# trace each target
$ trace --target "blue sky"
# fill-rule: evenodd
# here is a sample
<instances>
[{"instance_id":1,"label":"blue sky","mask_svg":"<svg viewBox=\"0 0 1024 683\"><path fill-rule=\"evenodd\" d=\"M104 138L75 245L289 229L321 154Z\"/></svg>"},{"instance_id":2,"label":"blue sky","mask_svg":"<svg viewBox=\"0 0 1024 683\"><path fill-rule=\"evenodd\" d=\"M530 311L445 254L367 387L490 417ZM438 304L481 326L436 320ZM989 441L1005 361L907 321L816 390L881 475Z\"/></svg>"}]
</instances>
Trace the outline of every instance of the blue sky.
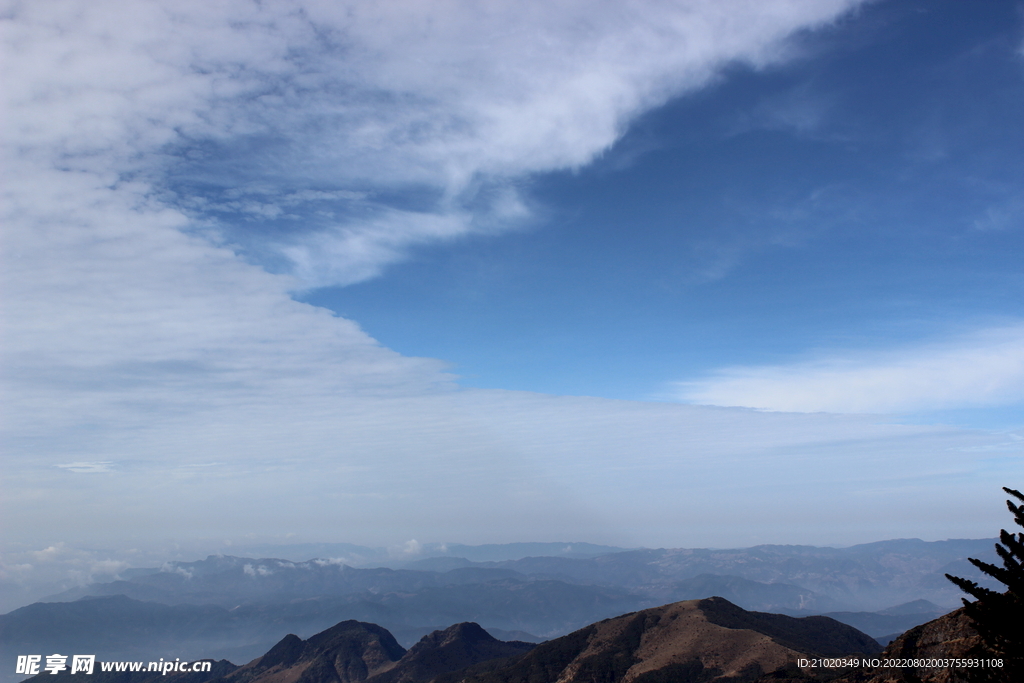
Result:
<instances>
[{"instance_id":1,"label":"blue sky","mask_svg":"<svg viewBox=\"0 0 1024 683\"><path fill-rule=\"evenodd\" d=\"M5 57L2 280L3 516L20 521L0 545L0 588L23 593L41 580L84 581L132 566L256 543L345 542L401 548L431 542L583 541L631 546L740 546L771 542L840 545L900 537L986 537L1004 523L1000 489L1024 474L1024 275L1024 20L1019 2L871 2L824 0L469 2L67 0L59 3L14 3L3 12Z\"/></svg>"},{"instance_id":2,"label":"blue sky","mask_svg":"<svg viewBox=\"0 0 1024 683\"><path fill-rule=\"evenodd\" d=\"M644 400L671 397L670 381L700 378L722 366L796 363L810 354L910 347L1017 320L1024 296L1020 265L1024 144L1019 15L1014 4L930 3L878 3L830 28L801 38L796 59L763 70L735 66L702 91L643 114L612 147L585 168L538 175L523 181L524 190L540 207L540 217L523 230L422 249L382 277L346 287L316 289L302 298L354 319L382 343L403 353L448 359L464 385ZM1020 404L1015 413L998 413L1003 426L1021 426ZM993 413L956 415L992 427Z\"/></svg>"}]
</instances>

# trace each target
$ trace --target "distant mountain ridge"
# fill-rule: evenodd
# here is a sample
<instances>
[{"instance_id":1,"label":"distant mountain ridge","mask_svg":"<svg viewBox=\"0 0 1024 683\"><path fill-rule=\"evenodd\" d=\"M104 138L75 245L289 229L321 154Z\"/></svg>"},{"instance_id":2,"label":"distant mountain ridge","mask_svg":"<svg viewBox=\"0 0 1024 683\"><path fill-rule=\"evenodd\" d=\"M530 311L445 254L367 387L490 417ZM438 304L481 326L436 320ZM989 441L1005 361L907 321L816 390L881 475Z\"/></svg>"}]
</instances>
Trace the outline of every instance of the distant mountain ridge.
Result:
<instances>
[{"instance_id":1,"label":"distant mountain ridge","mask_svg":"<svg viewBox=\"0 0 1024 683\"><path fill-rule=\"evenodd\" d=\"M951 611L924 600L920 600L876 612L826 612L821 614L853 626L876 638L899 634L915 626L935 619Z\"/></svg>"},{"instance_id":2,"label":"distant mountain ridge","mask_svg":"<svg viewBox=\"0 0 1024 683\"><path fill-rule=\"evenodd\" d=\"M987 580L965 558L972 557L995 562L994 545L997 539L955 540L927 542L916 539L895 539L843 548L767 545L738 549L669 549L629 551L585 559L543 557L487 564L483 566L512 569L524 574L618 586L639 591L706 574L734 576L766 584L791 584L833 601L834 609L841 605L846 609L873 611L917 599L926 599L951 608L959 603L960 592L943 577L945 572L969 576L974 580Z\"/></svg>"},{"instance_id":3,"label":"distant mountain ridge","mask_svg":"<svg viewBox=\"0 0 1024 683\"><path fill-rule=\"evenodd\" d=\"M795 669L799 657L876 653L881 649L867 634L825 617L798 618L746 611L720 598L679 602L606 619L541 645L497 641L475 623L462 623L428 634L407 652L384 627L347 619L305 640L289 633L263 655L238 668L225 661L206 677L196 674L171 676L166 683L555 683L656 683L687 680L699 682L753 680L770 673ZM151 672L98 672L92 683L155 683ZM33 683L71 683L67 670L54 678L46 673L29 680Z\"/></svg>"},{"instance_id":4,"label":"distant mountain ridge","mask_svg":"<svg viewBox=\"0 0 1024 683\"><path fill-rule=\"evenodd\" d=\"M266 544L240 546L236 552L252 556L281 558L292 561L303 561L311 557L332 558L353 566L379 566L393 568L404 568L413 563L428 559L459 558L474 562L506 561L536 556L547 556L584 558L631 550L627 548L581 542L515 542L517 543L472 545L453 543L431 543L419 544L410 549L363 546L345 543Z\"/></svg>"},{"instance_id":5,"label":"distant mountain ridge","mask_svg":"<svg viewBox=\"0 0 1024 683\"><path fill-rule=\"evenodd\" d=\"M701 577L734 577L730 586L719 580L713 590L753 609L788 611L874 611L921 598L954 609L961 593L944 578L944 572L984 580L966 558L996 559L993 550L995 539L926 542L905 538L844 548L763 545L742 549L672 549L623 551L589 557L533 556L512 560L477 562L453 556L430 558L412 564L418 568L351 567L338 560L318 559L296 562L281 559L214 556L195 562L170 562L158 569L130 571L121 581L79 587L48 597L42 601L67 601L90 595L123 594L133 598L167 603L219 604L229 607L246 602L273 602L314 597L352 595L366 590L376 594L485 582L498 579L547 580L620 589L647 600L650 605L702 596L691 595Z\"/></svg>"},{"instance_id":6,"label":"distant mountain ridge","mask_svg":"<svg viewBox=\"0 0 1024 683\"><path fill-rule=\"evenodd\" d=\"M718 597L704 600L684 601L606 619L539 646L495 640L476 624L462 623L428 634L406 652L385 629L370 623L343 621L305 640L289 633L261 656L240 667L226 661L213 662L209 673L102 672L100 665L89 680L94 683L419 683L791 683L815 681L838 683L956 683L965 680L967 669L922 667L860 668L846 671L800 668L800 659L866 654L879 661L967 658L977 655L980 638L961 609L906 632L883 651L866 635L826 617L795 618L784 615L746 611ZM55 676L42 673L25 683L75 683L68 670ZM907 605L906 610L920 609L921 605Z\"/></svg>"},{"instance_id":7,"label":"distant mountain ridge","mask_svg":"<svg viewBox=\"0 0 1024 683\"><path fill-rule=\"evenodd\" d=\"M825 613L885 640L950 608L960 596L943 576L944 571L976 579L977 573L965 558L994 559L991 540L926 542L912 539L888 541L842 549L770 545L728 550L705 549L633 550L588 557L552 556L481 562L449 556L425 558L402 569L348 566L336 560L319 559L296 562L284 559L213 556L194 562L169 562L159 568L129 570L117 581L81 587L49 598L63 602L37 603L0 616L0 657L90 642L92 650L111 659L142 659L170 647L183 656L249 661L290 632L305 638L345 619L383 625L406 647L447 624L475 621L493 634L517 633L516 638L534 641L560 636L603 618L677 601L720 596L748 610L804 616ZM901 614L884 614L879 609L918 601ZM497 546L486 552L518 554ZM0 683L9 679L0 671Z\"/></svg>"}]
</instances>

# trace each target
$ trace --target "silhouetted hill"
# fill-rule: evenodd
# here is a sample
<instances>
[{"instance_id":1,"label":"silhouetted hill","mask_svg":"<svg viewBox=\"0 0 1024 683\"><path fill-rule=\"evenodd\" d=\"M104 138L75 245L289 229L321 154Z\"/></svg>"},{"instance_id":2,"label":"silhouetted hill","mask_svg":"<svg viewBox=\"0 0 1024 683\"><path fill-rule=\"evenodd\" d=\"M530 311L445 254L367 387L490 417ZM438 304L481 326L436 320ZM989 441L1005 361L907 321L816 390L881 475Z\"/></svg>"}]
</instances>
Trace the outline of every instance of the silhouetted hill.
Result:
<instances>
[{"instance_id":1,"label":"silhouetted hill","mask_svg":"<svg viewBox=\"0 0 1024 683\"><path fill-rule=\"evenodd\" d=\"M494 638L477 624L469 622L454 625L442 631L436 631L426 636L409 650L394 667L371 678L369 683L418 683L432 680L439 675L463 669L486 661L520 656L534 648L534 644L519 642L503 642Z\"/></svg>"},{"instance_id":2,"label":"silhouetted hill","mask_svg":"<svg viewBox=\"0 0 1024 683\"><path fill-rule=\"evenodd\" d=\"M980 637L962 608L905 632L888 645L879 658L883 660L892 659L912 664L915 659L926 664L928 660L965 659L985 657ZM835 683L967 683L970 670L960 667L902 667L881 667L853 672L838 679ZM998 676L992 680L1008 683L1019 683L998 675L1000 670L992 670Z\"/></svg>"},{"instance_id":3,"label":"silhouetted hill","mask_svg":"<svg viewBox=\"0 0 1024 683\"><path fill-rule=\"evenodd\" d=\"M797 618L785 615L747 611L721 598L717 597L699 601L700 609L710 623L732 629L748 629L768 636L778 643L798 651L829 657L834 657L855 652L867 654L880 652L882 648L873 638L850 626L824 616L812 616Z\"/></svg>"},{"instance_id":4,"label":"silhouetted hill","mask_svg":"<svg viewBox=\"0 0 1024 683\"><path fill-rule=\"evenodd\" d=\"M264 655L218 680L221 683L358 683L394 665L406 652L387 630L377 625L350 620L342 622L304 641L294 635L288 635Z\"/></svg>"},{"instance_id":5,"label":"silhouetted hill","mask_svg":"<svg viewBox=\"0 0 1024 683\"><path fill-rule=\"evenodd\" d=\"M532 643L498 641L475 623L461 623L426 635L410 651L405 651L388 631L374 624L348 620L304 640L293 634L287 635L263 655L241 667L224 660L213 662L209 672L188 672L163 674L159 671L103 672L101 662L97 662L88 680L94 683L355 683L363 681L374 683L427 683L439 675L491 660L502 662L522 655L534 647ZM46 672L30 679L32 683L72 683L85 674L72 674L67 670L54 676Z\"/></svg>"},{"instance_id":6,"label":"silhouetted hill","mask_svg":"<svg viewBox=\"0 0 1024 683\"><path fill-rule=\"evenodd\" d=\"M802 657L832 657L853 654L876 654L881 648L868 635L826 617L797 617L744 610L720 597L680 602L627 614L588 625L568 635L536 646L523 642L499 642L476 623L462 623L428 634L406 652L389 631L375 624L348 619L304 640L291 633L262 655L240 668L223 661L209 674L171 675L168 683L454 683L666 683L726 681L740 683L777 675L803 677L795 663ZM157 672L94 674L93 683L156 683ZM32 683L60 682L39 677ZM135 602L121 597L112 603Z\"/></svg>"},{"instance_id":7,"label":"silhouetted hill","mask_svg":"<svg viewBox=\"0 0 1024 683\"><path fill-rule=\"evenodd\" d=\"M594 683L639 683L698 682L720 680L750 681L769 673L793 668L800 657L859 653L872 655L881 649L873 639L853 628L823 617L795 618L781 615L747 612L719 597L676 603L598 622L564 637L543 643L517 660L499 668L483 666L435 678L435 683Z\"/></svg>"}]
</instances>

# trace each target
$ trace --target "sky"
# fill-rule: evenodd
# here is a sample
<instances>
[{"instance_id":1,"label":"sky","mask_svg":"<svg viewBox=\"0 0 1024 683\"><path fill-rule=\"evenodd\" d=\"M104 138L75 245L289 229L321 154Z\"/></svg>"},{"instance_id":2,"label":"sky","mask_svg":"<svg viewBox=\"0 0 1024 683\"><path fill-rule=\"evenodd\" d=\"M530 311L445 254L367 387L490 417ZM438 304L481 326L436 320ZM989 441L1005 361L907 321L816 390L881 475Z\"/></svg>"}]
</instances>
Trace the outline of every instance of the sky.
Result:
<instances>
[{"instance_id":1,"label":"sky","mask_svg":"<svg viewBox=\"0 0 1024 683\"><path fill-rule=\"evenodd\" d=\"M1000 486L1020 487L1024 466L1024 7L1018 2L799 0L476 2L460 0L5 1L1 11L4 73L0 316L2 392L0 590L27 595L44 579L84 581L135 566L256 543L343 542L413 548L432 542L582 541L632 547L738 547L770 542L841 546L891 538L984 538L1007 524Z\"/></svg>"}]
</instances>

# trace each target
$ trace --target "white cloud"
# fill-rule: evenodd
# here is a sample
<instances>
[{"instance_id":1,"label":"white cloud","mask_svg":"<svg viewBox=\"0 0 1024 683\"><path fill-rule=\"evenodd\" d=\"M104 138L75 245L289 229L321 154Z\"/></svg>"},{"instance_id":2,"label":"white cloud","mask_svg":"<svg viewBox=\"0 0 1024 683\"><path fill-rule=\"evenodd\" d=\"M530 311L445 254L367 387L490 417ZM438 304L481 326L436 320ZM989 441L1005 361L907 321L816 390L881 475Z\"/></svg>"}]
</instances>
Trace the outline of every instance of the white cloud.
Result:
<instances>
[{"instance_id":1,"label":"white cloud","mask_svg":"<svg viewBox=\"0 0 1024 683\"><path fill-rule=\"evenodd\" d=\"M64 469L77 473L99 473L110 472L114 463L107 461L94 461L90 462L76 462L61 464L55 466Z\"/></svg>"},{"instance_id":2,"label":"white cloud","mask_svg":"<svg viewBox=\"0 0 1024 683\"><path fill-rule=\"evenodd\" d=\"M119 573L141 559L136 551L124 548L117 551L85 549L61 542L36 551L34 545L6 547L0 555L0 612L4 613L45 596L94 581L109 581L117 578ZM151 561L155 559L151 556L146 559Z\"/></svg>"},{"instance_id":3,"label":"white cloud","mask_svg":"<svg viewBox=\"0 0 1024 683\"><path fill-rule=\"evenodd\" d=\"M393 556L397 556L401 557L406 556L416 556L421 554L423 549L421 543L414 539L411 539L399 547L392 548L390 552Z\"/></svg>"},{"instance_id":4,"label":"white cloud","mask_svg":"<svg viewBox=\"0 0 1024 683\"><path fill-rule=\"evenodd\" d=\"M688 402L728 406L744 406L779 411L860 413L887 413L1014 404L1024 402L1024 324L987 330L954 341L882 353L855 353L830 356L785 366L741 367L726 369L704 380L677 383L677 397Z\"/></svg>"},{"instance_id":5,"label":"white cloud","mask_svg":"<svg viewBox=\"0 0 1024 683\"><path fill-rule=\"evenodd\" d=\"M1024 226L1024 198L1016 196L987 208L972 224L975 229L983 231L998 231L1018 229Z\"/></svg>"},{"instance_id":6,"label":"white cloud","mask_svg":"<svg viewBox=\"0 0 1024 683\"><path fill-rule=\"evenodd\" d=\"M510 177L586 164L614 142L631 118L670 97L706 83L720 66L736 59L760 66L784 58L791 33L828 22L854 4L854 0L691 2L564 1L548 3L442 1L265 3L140 0L131 2L62 0L48 3L9 3L4 24L7 49L5 134L9 151L24 165L89 171L109 186L127 175L177 189L182 205L196 207L194 183L233 188L257 185L266 192L265 202L223 201L219 208L207 204L205 214L236 211L241 217L275 219L310 191L314 202L341 195L350 216L319 221L311 237L306 226L281 245L306 286L353 282L373 276L417 245L523 219L523 211L507 212ZM413 211L394 206L384 195L415 187L434 198ZM497 203L480 202L480 188L497 188ZM233 231L231 241L252 241L247 231Z\"/></svg>"},{"instance_id":7,"label":"white cloud","mask_svg":"<svg viewBox=\"0 0 1024 683\"><path fill-rule=\"evenodd\" d=\"M729 59L764 64L785 56L785 36L836 17L850 2L487 2L331 3L55 0L4 5L5 72L1 290L3 487L2 516L24 520L6 536L11 577L27 564L48 563L38 576L82 579L132 560L126 546L146 545L147 559L196 538L242 538L251 532L398 545L410 538L452 542L580 539L635 544L753 543L768 540L868 539L897 534L891 520L970 533L989 517L932 502L955 487L989 491L1009 468L985 449L1006 440L964 431L876 424L864 417L771 415L748 411L457 389L441 360L404 357L378 344L354 323L289 297L299 287L372 278L411 247L522 221L528 205L506 181L528 173L584 164L612 143L633 116L677 93L702 85ZM321 217L270 246L221 218L225 215ZM273 274L236 254L273 248L291 260L293 272ZM413 208L386 197L412 188L427 198ZM69 550L68 539L120 550ZM101 476L74 476L63 470L96 470L116 462ZM878 515L874 521L853 514L867 507ZM765 535L784 526L790 538Z\"/></svg>"},{"instance_id":8,"label":"white cloud","mask_svg":"<svg viewBox=\"0 0 1024 683\"><path fill-rule=\"evenodd\" d=\"M687 88L698 87L729 59L763 64L779 57L789 33L835 18L850 2L620 3L337 3L57 0L46 3L8 2L2 12L5 70L2 187L2 301L4 433L16 460L60 463L115 462L122 472L151 457L222 462L218 452L187 447L190 419L204 414L247 434L253 420L315 422L374 398L432 395L456 390L440 361L402 357L369 338L356 324L289 298L297 287L370 278L413 246L521 220L527 208L501 178L584 163L613 142L631 116ZM243 260L224 241L208 237L221 208L244 215L272 215L329 202L344 204L349 217L277 244L294 265L294 275L272 274ZM379 194L412 185L432 188L438 196L423 210L389 206ZM203 180L212 168L223 190L185 200L183 188ZM481 214L458 198L485 185L488 201Z\"/></svg>"}]
</instances>

